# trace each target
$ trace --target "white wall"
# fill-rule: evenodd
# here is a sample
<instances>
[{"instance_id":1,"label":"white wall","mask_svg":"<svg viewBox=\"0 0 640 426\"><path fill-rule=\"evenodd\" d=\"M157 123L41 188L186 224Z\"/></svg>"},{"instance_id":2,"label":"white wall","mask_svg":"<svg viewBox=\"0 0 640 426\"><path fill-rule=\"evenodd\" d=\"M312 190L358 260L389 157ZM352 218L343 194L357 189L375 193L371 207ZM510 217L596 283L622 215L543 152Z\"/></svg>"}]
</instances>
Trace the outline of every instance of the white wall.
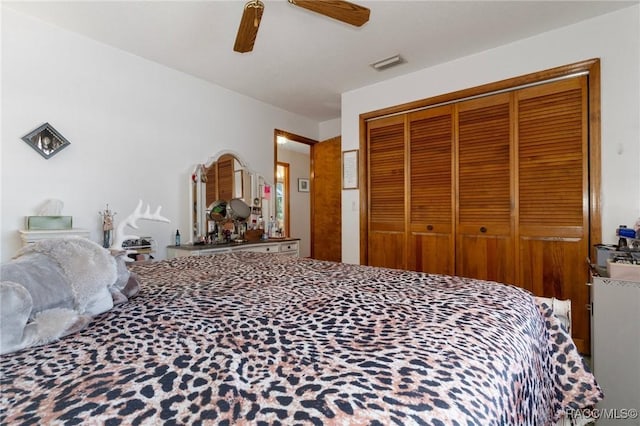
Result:
<instances>
[{"instance_id":1,"label":"white wall","mask_svg":"<svg viewBox=\"0 0 640 426\"><path fill-rule=\"evenodd\" d=\"M484 52L346 93L342 94L342 150L359 149L359 114L437 95L597 57L601 59L602 182L603 242L616 243L615 228L620 224L633 225L640 214L640 7L636 5L616 12ZM342 191L342 260L348 263L359 263L359 191Z\"/></svg>"},{"instance_id":2,"label":"white wall","mask_svg":"<svg viewBox=\"0 0 640 426\"><path fill-rule=\"evenodd\" d=\"M239 153L250 167L272 180L273 172L273 131L277 128L314 138L318 138L318 123L301 116L295 115L121 51L17 13L2 5L2 107L0 239L0 259L5 261L21 246L17 229L24 229L24 216L35 214L44 199L57 198L65 203L63 214L73 216L74 227L90 229L93 241L101 241L99 213L107 204L117 212L116 223L136 207L138 199L162 208L162 214L172 220L171 225L140 222L140 234L153 236L158 242L160 259L166 255L165 245L171 244L177 227L183 235L188 235L187 181L193 165L204 162L219 150L230 149ZM71 145L47 161L20 139L44 122L49 122L70 141Z\"/></svg>"},{"instance_id":3,"label":"white wall","mask_svg":"<svg viewBox=\"0 0 640 426\"><path fill-rule=\"evenodd\" d=\"M331 139L335 137L340 136L341 132L341 119L337 118L339 119L330 120L323 122L319 123L319 141L325 141Z\"/></svg>"}]
</instances>

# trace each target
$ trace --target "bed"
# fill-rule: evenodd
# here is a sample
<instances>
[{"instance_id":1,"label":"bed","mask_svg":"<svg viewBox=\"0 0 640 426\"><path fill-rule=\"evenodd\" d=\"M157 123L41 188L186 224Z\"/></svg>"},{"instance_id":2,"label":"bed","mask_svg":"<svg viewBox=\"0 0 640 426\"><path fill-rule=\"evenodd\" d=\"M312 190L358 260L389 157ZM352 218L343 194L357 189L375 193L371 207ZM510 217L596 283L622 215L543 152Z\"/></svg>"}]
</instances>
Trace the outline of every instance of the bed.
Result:
<instances>
[{"instance_id":1,"label":"bed","mask_svg":"<svg viewBox=\"0 0 640 426\"><path fill-rule=\"evenodd\" d=\"M208 256L195 256L131 265L141 284L139 295L96 317L85 329L43 346L30 348L1 356L0 424L102 424L115 425L198 424L543 425L555 424L566 411L592 406L604 396L549 306L536 304L533 297L523 289L485 281L250 252L238 252Z\"/></svg>"}]
</instances>

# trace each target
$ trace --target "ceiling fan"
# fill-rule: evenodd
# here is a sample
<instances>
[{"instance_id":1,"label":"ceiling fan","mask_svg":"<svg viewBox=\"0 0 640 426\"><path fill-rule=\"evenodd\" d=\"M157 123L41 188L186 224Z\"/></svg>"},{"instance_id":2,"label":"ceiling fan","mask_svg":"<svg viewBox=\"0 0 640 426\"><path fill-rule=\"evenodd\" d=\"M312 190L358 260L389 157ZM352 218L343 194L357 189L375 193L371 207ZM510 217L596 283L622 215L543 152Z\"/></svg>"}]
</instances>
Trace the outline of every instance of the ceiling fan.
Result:
<instances>
[{"instance_id":1,"label":"ceiling fan","mask_svg":"<svg viewBox=\"0 0 640 426\"><path fill-rule=\"evenodd\" d=\"M329 17L354 26L360 27L369 20L370 10L366 8L347 1L339 0L288 0L289 3ZM242 53L253 51L253 49L264 8L264 3L259 0L251 0L245 5L234 46L234 51Z\"/></svg>"}]
</instances>

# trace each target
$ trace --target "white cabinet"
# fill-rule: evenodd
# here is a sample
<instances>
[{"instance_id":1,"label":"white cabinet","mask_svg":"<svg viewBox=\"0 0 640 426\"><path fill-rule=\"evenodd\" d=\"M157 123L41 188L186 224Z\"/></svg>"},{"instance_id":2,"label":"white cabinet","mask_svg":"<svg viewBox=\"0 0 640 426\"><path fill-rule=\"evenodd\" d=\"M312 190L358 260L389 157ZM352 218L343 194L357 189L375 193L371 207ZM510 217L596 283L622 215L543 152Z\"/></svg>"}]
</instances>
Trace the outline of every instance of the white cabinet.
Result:
<instances>
[{"instance_id":1,"label":"white cabinet","mask_svg":"<svg viewBox=\"0 0 640 426\"><path fill-rule=\"evenodd\" d=\"M89 230L77 228L72 229L56 230L19 230L20 235L23 246L37 241L55 238L63 238L72 237L89 238Z\"/></svg>"},{"instance_id":2,"label":"white cabinet","mask_svg":"<svg viewBox=\"0 0 640 426\"><path fill-rule=\"evenodd\" d=\"M153 259L153 254L156 252L157 244L152 237L141 237L136 239L128 239L123 242L122 249L127 251L127 256L136 261L148 261Z\"/></svg>"},{"instance_id":3,"label":"white cabinet","mask_svg":"<svg viewBox=\"0 0 640 426\"><path fill-rule=\"evenodd\" d=\"M285 240L272 240L241 243L232 243L221 245L193 245L171 246L167 246L167 258L171 258L187 256L196 256L241 251L245 251L280 254L279 255L299 256L299 240L295 239L287 239Z\"/></svg>"},{"instance_id":4,"label":"white cabinet","mask_svg":"<svg viewBox=\"0 0 640 426\"><path fill-rule=\"evenodd\" d=\"M617 409L618 416L625 410L640 409L640 282L614 279L602 277L592 277L592 362L594 374L606 397L597 407L604 410ZM597 426L606 425L640 425L640 418L609 418L603 414L597 422Z\"/></svg>"}]
</instances>

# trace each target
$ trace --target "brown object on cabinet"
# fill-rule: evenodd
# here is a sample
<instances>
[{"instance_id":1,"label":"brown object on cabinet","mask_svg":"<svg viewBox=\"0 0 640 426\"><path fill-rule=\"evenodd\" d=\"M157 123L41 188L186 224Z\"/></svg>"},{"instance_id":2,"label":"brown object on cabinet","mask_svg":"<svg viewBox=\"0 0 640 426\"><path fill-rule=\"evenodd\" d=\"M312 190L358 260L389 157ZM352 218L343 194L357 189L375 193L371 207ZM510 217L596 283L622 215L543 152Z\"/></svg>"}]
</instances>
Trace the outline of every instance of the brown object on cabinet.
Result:
<instances>
[{"instance_id":1,"label":"brown object on cabinet","mask_svg":"<svg viewBox=\"0 0 640 426\"><path fill-rule=\"evenodd\" d=\"M366 121L366 141L360 150L365 152L367 211L365 230L366 264L498 281L523 287L538 296L572 300L573 340L581 352L588 353L590 348L587 275L584 259L590 256L590 229L600 229L600 224L590 224L590 199L593 195L589 178L589 76L579 75L560 80L447 103L443 105Z\"/></svg>"}]
</instances>

